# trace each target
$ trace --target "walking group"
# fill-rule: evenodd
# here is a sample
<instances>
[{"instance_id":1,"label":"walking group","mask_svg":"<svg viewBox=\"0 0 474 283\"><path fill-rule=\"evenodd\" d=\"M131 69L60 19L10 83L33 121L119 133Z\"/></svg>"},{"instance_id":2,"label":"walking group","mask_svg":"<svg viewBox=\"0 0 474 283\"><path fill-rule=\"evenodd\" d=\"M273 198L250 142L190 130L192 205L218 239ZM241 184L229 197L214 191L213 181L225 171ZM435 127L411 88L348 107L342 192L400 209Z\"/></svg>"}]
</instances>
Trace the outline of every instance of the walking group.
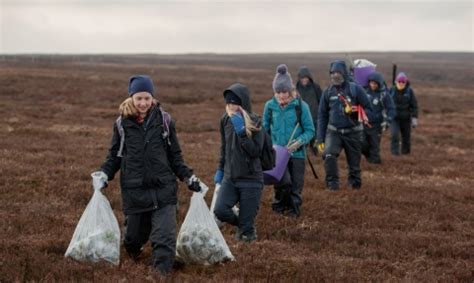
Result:
<instances>
[{"instance_id":1,"label":"walking group","mask_svg":"<svg viewBox=\"0 0 474 283\"><path fill-rule=\"evenodd\" d=\"M363 154L369 163L381 164L380 145L382 133L390 128L392 137L390 150L394 155L410 153L410 129L417 126L417 101L406 74L398 73L392 88L388 88L381 73L375 71L367 75L365 82L357 81L342 59L330 63L329 73L330 85L323 91L308 68L304 66L297 70L298 79L295 85L285 64L278 65L272 84L273 96L266 102L261 116L252 111L251 93L248 87L240 83L233 84L223 91L224 113L220 120L220 157L213 181L221 186L213 212L219 221L236 226L235 240L251 243L257 239L255 220L259 209L266 169L262 162L262 154L271 139L271 145L285 147L289 155L282 177L273 184L274 195L271 206L274 213L296 218L301 215L305 168L308 151L323 158L326 188L330 191L340 190L340 184L337 159L343 149L349 166L348 186L356 191L362 188L360 161ZM163 110L156 97L153 83L150 77L142 75L130 77L128 91L129 96L119 107L121 115L114 123L112 141L107 157L96 176L101 176L102 188L119 172L123 209L126 221L125 226L124 246L129 255L135 259L139 256L145 243L151 241L153 266L163 274L170 273L174 264L176 245L176 232L177 178L186 183L190 191L201 192L201 182L190 167L184 163L174 123L169 114ZM233 209L237 204L240 210Z\"/></svg>"}]
</instances>

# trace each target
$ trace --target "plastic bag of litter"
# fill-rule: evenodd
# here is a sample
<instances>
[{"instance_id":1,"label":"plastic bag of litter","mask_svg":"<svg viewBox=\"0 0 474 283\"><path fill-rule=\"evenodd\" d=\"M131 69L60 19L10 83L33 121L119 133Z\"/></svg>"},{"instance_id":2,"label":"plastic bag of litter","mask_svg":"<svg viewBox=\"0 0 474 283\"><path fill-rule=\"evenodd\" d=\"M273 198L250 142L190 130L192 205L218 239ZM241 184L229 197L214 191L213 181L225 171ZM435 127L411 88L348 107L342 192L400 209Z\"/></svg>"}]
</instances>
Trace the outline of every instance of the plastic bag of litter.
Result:
<instances>
[{"instance_id":1,"label":"plastic bag of litter","mask_svg":"<svg viewBox=\"0 0 474 283\"><path fill-rule=\"evenodd\" d=\"M353 66L355 68L359 68L372 67L376 67L376 64L372 63L371 61L364 59L356 59L355 61L354 59Z\"/></svg>"},{"instance_id":2,"label":"plastic bag of litter","mask_svg":"<svg viewBox=\"0 0 474 283\"><path fill-rule=\"evenodd\" d=\"M119 265L120 255L120 231L119 226L109 202L105 196L100 192L100 183L95 175L92 173L94 191L93 195L79 221L65 255L67 257L71 257L80 261L88 261L97 262L102 259L116 265Z\"/></svg>"},{"instance_id":3,"label":"plastic bag of litter","mask_svg":"<svg viewBox=\"0 0 474 283\"><path fill-rule=\"evenodd\" d=\"M217 199L221 186L219 183L217 183L214 190L213 197L211 202L210 211L212 215L213 215L216 223L219 228L223 228L222 227L225 223L220 221L216 216L214 213L214 210ZM239 208L236 206L235 205L232 209L235 215L238 216L239 214Z\"/></svg>"},{"instance_id":4,"label":"plastic bag of litter","mask_svg":"<svg viewBox=\"0 0 474 283\"><path fill-rule=\"evenodd\" d=\"M190 205L184 221L181 227L177 238L176 253L177 259L188 264L199 264L208 265L235 259L231 252L214 219L213 213L210 212L204 198L208 188L205 184L201 183L201 187L204 188L202 192L195 192L192 196Z\"/></svg>"}]
</instances>

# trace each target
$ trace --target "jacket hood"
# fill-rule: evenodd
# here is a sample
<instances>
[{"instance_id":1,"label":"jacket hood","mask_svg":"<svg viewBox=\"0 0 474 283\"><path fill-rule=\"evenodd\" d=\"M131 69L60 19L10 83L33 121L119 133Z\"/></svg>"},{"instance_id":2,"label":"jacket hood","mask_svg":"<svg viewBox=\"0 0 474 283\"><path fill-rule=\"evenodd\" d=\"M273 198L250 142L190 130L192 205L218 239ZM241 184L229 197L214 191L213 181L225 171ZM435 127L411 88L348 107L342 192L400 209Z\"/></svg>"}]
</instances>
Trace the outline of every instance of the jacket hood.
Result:
<instances>
[{"instance_id":1,"label":"jacket hood","mask_svg":"<svg viewBox=\"0 0 474 283\"><path fill-rule=\"evenodd\" d=\"M373 81L377 83L379 88L377 89L380 91L385 89L385 85L383 76L382 74L378 72L373 72L375 73L371 73L368 77L368 81Z\"/></svg>"},{"instance_id":2,"label":"jacket hood","mask_svg":"<svg viewBox=\"0 0 474 283\"><path fill-rule=\"evenodd\" d=\"M225 96L228 92L232 92L233 93L239 97L241 101L241 107L249 113L251 113L250 92L247 86L244 85L240 83L236 83L229 86L223 93L224 98Z\"/></svg>"},{"instance_id":3,"label":"jacket hood","mask_svg":"<svg viewBox=\"0 0 474 283\"><path fill-rule=\"evenodd\" d=\"M304 77L308 77L311 81L314 81L314 78L308 67L304 66L303 66L299 68L297 72L298 79L300 79Z\"/></svg>"},{"instance_id":4,"label":"jacket hood","mask_svg":"<svg viewBox=\"0 0 474 283\"><path fill-rule=\"evenodd\" d=\"M347 67L345 61L341 60L336 60L330 63L330 73L335 72L340 72L344 77L347 81L348 75Z\"/></svg>"}]
</instances>

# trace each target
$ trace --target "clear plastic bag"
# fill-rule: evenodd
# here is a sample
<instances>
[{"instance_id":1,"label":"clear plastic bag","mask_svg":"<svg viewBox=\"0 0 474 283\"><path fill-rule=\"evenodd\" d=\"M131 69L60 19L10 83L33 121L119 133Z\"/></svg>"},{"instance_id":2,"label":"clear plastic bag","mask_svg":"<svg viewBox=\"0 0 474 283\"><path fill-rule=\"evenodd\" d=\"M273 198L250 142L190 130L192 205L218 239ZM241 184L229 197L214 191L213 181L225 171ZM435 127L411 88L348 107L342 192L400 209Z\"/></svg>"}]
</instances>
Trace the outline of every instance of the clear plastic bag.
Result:
<instances>
[{"instance_id":1,"label":"clear plastic bag","mask_svg":"<svg viewBox=\"0 0 474 283\"><path fill-rule=\"evenodd\" d=\"M102 259L116 265L119 265L120 255L120 231L119 226L109 202L105 196L100 192L100 183L96 176L92 175L94 191L93 195L79 221L65 255L67 257L71 257L80 261L88 261L97 262Z\"/></svg>"},{"instance_id":2,"label":"clear plastic bag","mask_svg":"<svg viewBox=\"0 0 474 283\"><path fill-rule=\"evenodd\" d=\"M204 187L203 191L198 193L193 193L189 209L187 213L178 235L176 249L176 253L177 259L185 263L192 264L199 264L208 265L231 260L235 260L221 232L214 219L214 215L210 211L204 199L205 193L209 190L205 184L201 183L201 187Z\"/></svg>"}]
</instances>

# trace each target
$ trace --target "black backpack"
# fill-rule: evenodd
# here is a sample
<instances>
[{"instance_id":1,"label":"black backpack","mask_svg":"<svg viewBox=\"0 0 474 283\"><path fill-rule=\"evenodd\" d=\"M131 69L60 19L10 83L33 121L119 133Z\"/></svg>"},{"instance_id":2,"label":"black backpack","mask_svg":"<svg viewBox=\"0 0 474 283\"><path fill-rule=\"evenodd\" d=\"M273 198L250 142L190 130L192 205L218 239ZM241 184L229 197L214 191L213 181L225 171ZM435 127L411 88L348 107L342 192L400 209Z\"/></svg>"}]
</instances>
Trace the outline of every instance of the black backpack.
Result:
<instances>
[{"instance_id":1,"label":"black backpack","mask_svg":"<svg viewBox=\"0 0 474 283\"><path fill-rule=\"evenodd\" d=\"M263 147L262 152L260 157L262 169L264 171L273 169L276 165L276 153L270 136L266 131L262 129L263 135Z\"/></svg>"}]
</instances>

